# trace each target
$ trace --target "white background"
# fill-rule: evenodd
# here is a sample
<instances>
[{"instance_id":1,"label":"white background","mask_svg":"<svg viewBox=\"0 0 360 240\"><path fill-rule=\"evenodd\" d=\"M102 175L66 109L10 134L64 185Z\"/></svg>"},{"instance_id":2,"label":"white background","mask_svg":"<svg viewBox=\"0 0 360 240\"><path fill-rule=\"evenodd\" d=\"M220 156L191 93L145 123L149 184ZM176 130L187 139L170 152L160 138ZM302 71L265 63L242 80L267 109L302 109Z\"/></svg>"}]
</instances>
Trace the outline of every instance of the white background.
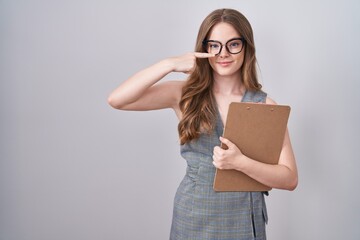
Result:
<instances>
[{"instance_id":1,"label":"white background","mask_svg":"<svg viewBox=\"0 0 360 240\"><path fill-rule=\"evenodd\" d=\"M193 50L198 29L203 18L216 8L231 7L241 11L251 22L254 30L261 81L266 92L280 104L287 104L293 107L288 124L299 168L299 186L294 192L273 190L266 199L269 213L268 239L302 240L307 239L357 239L360 234L359 156L360 88L360 2L355 0L336 1L322 0L308 1L224 0L220 1L190 0L117 1L73 0L58 1L50 0L0 0L0 103L1 109L0 150L0 240L57 240L168 239L171 221L173 198L177 187L185 172L185 161L180 157L177 135L177 119L171 110L147 112L124 112L111 109L107 103L107 95L123 81L135 72L164 58L182 54ZM171 74L165 79L184 79L187 75Z\"/></svg>"}]
</instances>

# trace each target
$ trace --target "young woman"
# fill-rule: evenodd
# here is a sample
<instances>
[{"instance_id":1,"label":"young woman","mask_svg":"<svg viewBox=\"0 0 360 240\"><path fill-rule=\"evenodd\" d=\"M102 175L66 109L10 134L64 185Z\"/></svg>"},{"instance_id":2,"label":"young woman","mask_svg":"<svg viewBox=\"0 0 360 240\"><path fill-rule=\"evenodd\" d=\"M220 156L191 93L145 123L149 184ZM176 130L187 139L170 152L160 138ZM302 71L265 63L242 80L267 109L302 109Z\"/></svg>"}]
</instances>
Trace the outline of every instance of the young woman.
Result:
<instances>
[{"instance_id":1,"label":"young woman","mask_svg":"<svg viewBox=\"0 0 360 240\"><path fill-rule=\"evenodd\" d=\"M243 172L261 183L273 188L292 190L297 187L297 170L294 156L288 133L286 133L278 165L270 165L259 162L242 154L241 150L227 139L221 137L230 102L258 102L276 104L262 90L257 78L254 40L251 25L243 15L234 9L218 9L209 14L204 20L200 27L194 52L163 60L137 73L124 82L109 95L108 102L113 108L124 110L150 110L172 108L179 119L178 129L181 147L181 155L187 162L186 174L179 187L175 196L173 216L170 239L266 239L265 227L267 216L263 192L214 192L212 185L216 168L223 169L235 169ZM158 83L169 72L181 72L190 74L186 81L169 81ZM219 148L221 142L228 146L227 150Z\"/></svg>"}]
</instances>

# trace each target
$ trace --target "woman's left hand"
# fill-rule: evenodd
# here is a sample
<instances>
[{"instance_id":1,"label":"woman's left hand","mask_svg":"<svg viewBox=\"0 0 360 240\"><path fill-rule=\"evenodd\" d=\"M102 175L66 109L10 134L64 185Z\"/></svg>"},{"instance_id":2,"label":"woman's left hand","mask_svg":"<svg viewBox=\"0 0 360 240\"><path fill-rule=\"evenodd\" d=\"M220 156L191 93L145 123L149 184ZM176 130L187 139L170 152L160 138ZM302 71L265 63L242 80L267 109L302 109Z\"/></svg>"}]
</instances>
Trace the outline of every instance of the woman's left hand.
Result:
<instances>
[{"instance_id":1,"label":"woman's left hand","mask_svg":"<svg viewBox=\"0 0 360 240\"><path fill-rule=\"evenodd\" d=\"M239 165L241 165L241 163L244 157L246 157L235 144L234 144L229 140L225 138L221 137L220 136L220 141L228 147L228 149L223 149L219 146L214 147L213 154L213 164L216 168L221 169L239 169Z\"/></svg>"}]
</instances>

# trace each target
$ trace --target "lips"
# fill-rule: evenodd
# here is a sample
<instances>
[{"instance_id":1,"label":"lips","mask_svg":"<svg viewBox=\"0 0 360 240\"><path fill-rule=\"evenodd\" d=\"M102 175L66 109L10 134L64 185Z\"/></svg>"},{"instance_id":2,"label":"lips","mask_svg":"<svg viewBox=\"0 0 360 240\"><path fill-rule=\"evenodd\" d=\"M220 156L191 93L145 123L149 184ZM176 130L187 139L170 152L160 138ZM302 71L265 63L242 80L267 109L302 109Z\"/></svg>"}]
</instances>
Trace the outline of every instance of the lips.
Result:
<instances>
[{"instance_id":1,"label":"lips","mask_svg":"<svg viewBox=\"0 0 360 240\"><path fill-rule=\"evenodd\" d=\"M224 67L228 66L233 62L229 61L224 61L222 62L217 62L219 65Z\"/></svg>"}]
</instances>

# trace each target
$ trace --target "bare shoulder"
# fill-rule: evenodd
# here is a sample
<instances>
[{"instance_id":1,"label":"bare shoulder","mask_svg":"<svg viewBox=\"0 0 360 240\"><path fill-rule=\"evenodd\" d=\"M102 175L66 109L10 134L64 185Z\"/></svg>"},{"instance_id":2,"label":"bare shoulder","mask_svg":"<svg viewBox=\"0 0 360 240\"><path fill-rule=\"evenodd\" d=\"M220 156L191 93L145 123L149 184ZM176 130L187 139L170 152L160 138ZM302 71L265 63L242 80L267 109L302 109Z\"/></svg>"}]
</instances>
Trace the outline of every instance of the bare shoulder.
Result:
<instances>
[{"instance_id":1,"label":"bare shoulder","mask_svg":"<svg viewBox=\"0 0 360 240\"><path fill-rule=\"evenodd\" d=\"M266 97L266 104L270 104L277 105L277 104L272 98L268 97Z\"/></svg>"}]
</instances>

